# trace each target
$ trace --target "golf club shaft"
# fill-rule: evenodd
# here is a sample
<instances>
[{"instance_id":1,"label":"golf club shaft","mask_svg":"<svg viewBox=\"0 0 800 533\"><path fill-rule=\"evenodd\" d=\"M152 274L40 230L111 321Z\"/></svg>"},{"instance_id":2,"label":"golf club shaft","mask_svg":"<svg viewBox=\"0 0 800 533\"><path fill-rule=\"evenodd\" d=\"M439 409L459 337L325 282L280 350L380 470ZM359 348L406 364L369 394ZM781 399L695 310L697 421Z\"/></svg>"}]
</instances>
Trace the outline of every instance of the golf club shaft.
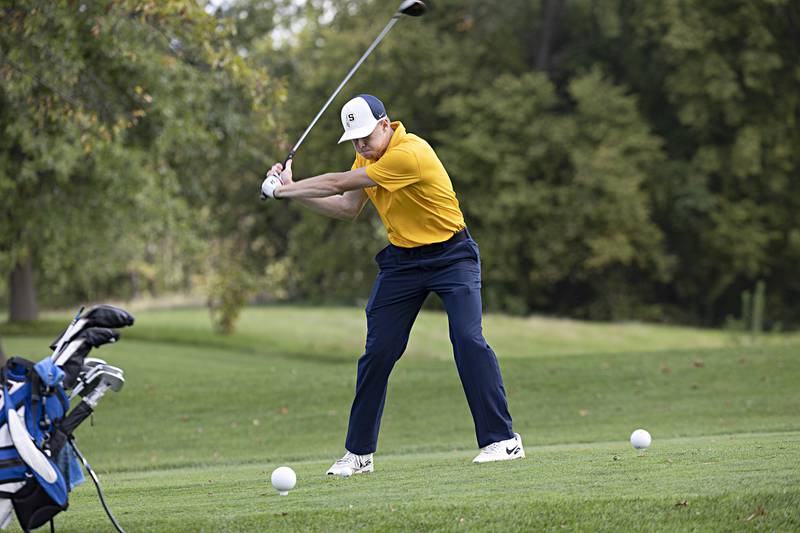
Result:
<instances>
[{"instance_id":1,"label":"golf club shaft","mask_svg":"<svg viewBox=\"0 0 800 533\"><path fill-rule=\"evenodd\" d=\"M396 23L402 15L398 10L370 46L352 68L334 91L303 133L300 137L287 156L283 163L284 169L288 162L294 155L308 134L331 103L345 85L375 48Z\"/></svg>"},{"instance_id":2,"label":"golf club shaft","mask_svg":"<svg viewBox=\"0 0 800 533\"><path fill-rule=\"evenodd\" d=\"M74 317L70 323L67 328L57 340L55 344L54 351L50 358L55 358L56 354L60 351L62 347L65 343L68 338L68 335L71 335L72 329L78 321L84 309L84 306L81 307Z\"/></svg>"},{"instance_id":3,"label":"golf club shaft","mask_svg":"<svg viewBox=\"0 0 800 533\"><path fill-rule=\"evenodd\" d=\"M70 438L69 442L73 450L82 463L84 467L89 474L96 487L101 503L112 524L119 533L125 533L121 526L111 511L106 502L98 477L86 459L77 447L73 438Z\"/></svg>"}]
</instances>

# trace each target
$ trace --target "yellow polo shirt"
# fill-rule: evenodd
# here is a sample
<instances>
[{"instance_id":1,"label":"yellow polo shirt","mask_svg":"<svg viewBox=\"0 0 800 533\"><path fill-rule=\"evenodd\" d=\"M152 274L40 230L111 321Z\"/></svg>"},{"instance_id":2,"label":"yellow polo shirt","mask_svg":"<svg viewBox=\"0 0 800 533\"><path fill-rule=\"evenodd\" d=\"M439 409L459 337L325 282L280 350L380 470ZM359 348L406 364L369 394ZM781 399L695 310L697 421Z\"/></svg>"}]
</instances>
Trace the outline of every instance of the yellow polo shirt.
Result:
<instances>
[{"instance_id":1,"label":"yellow polo shirt","mask_svg":"<svg viewBox=\"0 0 800 533\"><path fill-rule=\"evenodd\" d=\"M389 240L394 245L407 248L445 241L466 226L449 176L431 146L423 139L407 132L401 122L392 122L391 127L395 130L386 151L377 161L367 160L358 153L352 168L366 167L366 174L378 185L364 189L378 212L387 231Z\"/></svg>"}]
</instances>

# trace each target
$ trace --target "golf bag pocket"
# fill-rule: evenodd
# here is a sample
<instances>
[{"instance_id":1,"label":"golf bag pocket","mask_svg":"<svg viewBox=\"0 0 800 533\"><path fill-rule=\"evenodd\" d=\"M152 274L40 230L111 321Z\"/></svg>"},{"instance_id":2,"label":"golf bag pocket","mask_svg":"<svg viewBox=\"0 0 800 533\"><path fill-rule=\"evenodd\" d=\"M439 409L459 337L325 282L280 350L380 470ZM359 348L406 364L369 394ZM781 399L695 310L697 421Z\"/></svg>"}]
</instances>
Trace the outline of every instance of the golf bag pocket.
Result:
<instances>
[{"instance_id":1,"label":"golf bag pocket","mask_svg":"<svg viewBox=\"0 0 800 533\"><path fill-rule=\"evenodd\" d=\"M23 530L28 531L39 527L45 524L58 513L67 509L68 505L65 499L62 505L55 501L35 478L30 477L22 488L11 498L16 516Z\"/></svg>"},{"instance_id":2,"label":"golf bag pocket","mask_svg":"<svg viewBox=\"0 0 800 533\"><path fill-rule=\"evenodd\" d=\"M67 506L67 486L63 475L51 458L40 447L46 436L44 432L52 429L53 421L48 419L51 414L57 420L63 416L64 410L61 399L49 394L44 397L40 394L38 384L29 382L14 382L9 392L7 375L13 375L20 365L32 368L33 364L15 357L10 360L2 375L2 390L3 402L0 414L0 444L5 445L4 450L8 472L0 470L0 474L6 473L9 477L0 477L0 483L8 481L20 481L18 461L22 461L24 466L21 478L26 484L13 495L0 495L0 497L10 497L22 526L37 522L42 515L52 516ZM32 505L42 504L41 512L36 512ZM39 378L37 373L30 372L27 377ZM61 387L57 386L58 391L63 395Z\"/></svg>"},{"instance_id":3,"label":"golf bag pocket","mask_svg":"<svg viewBox=\"0 0 800 533\"><path fill-rule=\"evenodd\" d=\"M7 492L3 489L5 484L17 482L25 480L25 475L27 470L27 466L17 452L12 443L9 447L4 447L0 448L0 491ZM5 425L0 432L7 434L8 431ZM6 438L10 441L10 436Z\"/></svg>"}]
</instances>

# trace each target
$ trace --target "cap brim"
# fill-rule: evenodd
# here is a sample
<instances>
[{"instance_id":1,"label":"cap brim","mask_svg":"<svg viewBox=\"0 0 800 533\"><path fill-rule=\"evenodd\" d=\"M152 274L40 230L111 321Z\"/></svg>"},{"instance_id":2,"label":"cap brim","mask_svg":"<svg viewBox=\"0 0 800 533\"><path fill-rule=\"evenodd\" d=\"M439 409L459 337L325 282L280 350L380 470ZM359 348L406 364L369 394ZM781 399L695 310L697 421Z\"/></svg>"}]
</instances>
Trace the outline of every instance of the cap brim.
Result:
<instances>
[{"instance_id":1,"label":"cap brim","mask_svg":"<svg viewBox=\"0 0 800 533\"><path fill-rule=\"evenodd\" d=\"M373 132L379 121L377 121L372 125L362 126L362 127L347 131L342 135L337 144L341 143L345 141L350 140L366 137L370 135Z\"/></svg>"}]
</instances>

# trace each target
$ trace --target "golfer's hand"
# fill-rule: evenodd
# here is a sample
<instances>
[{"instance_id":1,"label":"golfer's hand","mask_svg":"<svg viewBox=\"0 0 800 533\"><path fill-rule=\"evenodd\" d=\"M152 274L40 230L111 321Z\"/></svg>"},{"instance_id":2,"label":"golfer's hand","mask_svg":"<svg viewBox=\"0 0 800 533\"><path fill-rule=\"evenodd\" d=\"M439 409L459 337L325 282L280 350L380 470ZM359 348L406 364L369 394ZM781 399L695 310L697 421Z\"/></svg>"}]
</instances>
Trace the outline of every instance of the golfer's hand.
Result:
<instances>
[{"instance_id":1,"label":"golfer's hand","mask_svg":"<svg viewBox=\"0 0 800 533\"><path fill-rule=\"evenodd\" d=\"M274 193L276 188L280 186L292 183L292 173L291 169L292 165L292 161L290 158L285 169L281 163L274 164L267 173L264 182L262 183L261 196L262 200L269 198L275 199Z\"/></svg>"},{"instance_id":2,"label":"golfer's hand","mask_svg":"<svg viewBox=\"0 0 800 533\"><path fill-rule=\"evenodd\" d=\"M288 160L285 170L281 163L277 163L271 167L267 174L271 174L275 175L279 177L283 185L293 183L293 176L292 169L293 159Z\"/></svg>"},{"instance_id":3,"label":"golfer's hand","mask_svg":"<svg viewBox=\"0 0 800 533\"><path fill-rule=\"evenodd\" d=\"M261 186L261 199L265 200L268 198L275 199L275 190L282 185L280 178L276 175L268 173Z\"/></svg>"}]
</instances>

